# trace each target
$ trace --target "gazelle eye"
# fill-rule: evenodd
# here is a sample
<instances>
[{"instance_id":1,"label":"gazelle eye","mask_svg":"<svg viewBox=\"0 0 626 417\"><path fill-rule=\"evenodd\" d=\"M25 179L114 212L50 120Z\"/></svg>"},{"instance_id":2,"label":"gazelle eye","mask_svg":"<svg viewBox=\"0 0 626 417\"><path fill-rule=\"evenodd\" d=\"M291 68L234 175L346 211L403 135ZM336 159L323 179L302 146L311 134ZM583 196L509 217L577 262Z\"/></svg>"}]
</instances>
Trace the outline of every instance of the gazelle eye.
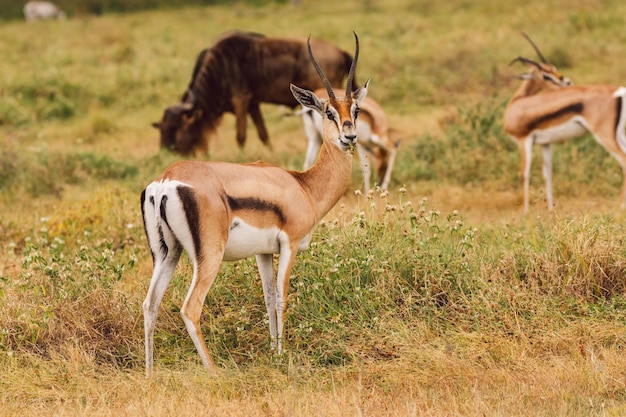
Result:
<instances>
[{"instance_id":1,"label":"gazelle eye","mask_svg":"<svg viewBox=\"0 0 626 417\"><path fill-rule=\"evenodd\" d=\"M328 111L327 109L326 114L329 120L334 121L335 119L333 114L329 109Z\"/></svg>"}]
</instances>

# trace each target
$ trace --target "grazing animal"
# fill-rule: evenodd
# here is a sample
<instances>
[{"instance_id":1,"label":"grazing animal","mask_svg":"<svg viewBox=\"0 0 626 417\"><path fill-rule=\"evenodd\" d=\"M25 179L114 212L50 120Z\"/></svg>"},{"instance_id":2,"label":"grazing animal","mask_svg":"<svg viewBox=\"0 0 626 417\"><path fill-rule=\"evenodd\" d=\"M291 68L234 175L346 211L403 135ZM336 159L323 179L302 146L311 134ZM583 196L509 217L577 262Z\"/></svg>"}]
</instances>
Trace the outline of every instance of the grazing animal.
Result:
<instances>
[{"instance_id":1,"label":"grazing animal","mask_svg":"<svg viewBox=\"0 0 626 417\"><path fill-rule=\"evenodd\" d=\"M24 5L23 12L26 21L31 22L38 20L46 20L55 19L62 20L66 18L66 14L58 7L54 3L47 1L29 1Z\"/></svg>"},{"instance_id":2,"label":"grazing animal","mask_svg":"<svg viewBox=\"0 0 626 417\"><path fill-rule=\"evenodd\" d=\"M237 144L243 148L246 138L247 113L251 115L262 143L269 145L269 138L260 109L260 103L272 103L295 108L298 103L289 90L290 82L312 91L323 86L307 56L307 48L305 40L273 38L251 33L233 32L225 35L210 48L204 50L199 54L193 72L191 81L181 103L167 108L160 122L152 124L160 130L161 137L160 146L185 154L207 155L209 151L209 146L224 112L235 113ZM340 86L348 72L352 62L352 56L334 45L320 40L310 40L320 65L332 86Z\"/></svg>"},{"instance_id":3,"label":"grazing animal","mask_svg":"<svg viewBox=\"0 0 626 417\"><path fill-rule=\"evenodd\" d=\"M204 300L217 275L222 261L234 261L256 255L269 321L271 346L279 355L282 351L285 315L290 274L297 252L307 249L315 227L345 192L350 182L353 152L357 140L356 121L360 104L366 96L369 81L354 92L352 86L359 50L358 38L355 33L356 48L343 98L335 95L329 81L317 62L308 42L309 56L330 97L327 101L318 97L311 91L290 85L291 92L299 103L320 113L324 118L323 143L318 161L305 172L291 171L260 162L245 164L205 161L181 161L169 167L142 192L141 203L145 230L153 258L154 268L148 292L143 303L145 335L146 375L152 375L154 336L158 308L183 250L187 252L193 264L193 276L189 290L180 311L184 322L205 367L213 374L217 369L204 341L199 324ZM279 255L277 276L273 271L273 254Z\"/></svg>"},{"instance_id":4,"label":"grazing animal","mask_svg":"<svg viewBox=\"0 0 626 417\"><path fill-rule=\"evenodd\" d=\"M569 79L559 74L554 66L550 65L529 37L524 34L541 59L541 63L522 57L515 58L511 63L520 62L530 66L530 71L520 77L523 82L508 103L504 117L504 129L517 142L521 155L521 173L523 180L524 202L524 214L529 212L529 184L533 144L541 145L543 164L542 170L545 181L548 208L552 210L554 206L552 190L552 144L580 137L588 133L618 161L622 169L624 179L621 194L621 206L626 208L626 135L624 130L626 123L626 108L624 101L626 97L626 88L617 86L605 85L574 86Z\"/></svg>"},{"instance_id":5,"label":"grazing animal","mask_svg":"<svg viewBox=\"0 0 626 417\"><path fill-rule=\"evenodd\" d=\"M385 112L377 101L367 96L360 104L359 118L357 124L357 151L361 164L363 175L364 189L366 193L370 190L371 168L372 158L377 172L377 183L383 189L387 189L389 184L396 157L398 143L393 143L391 139L391 131L388 124ZM313 165L317 157L322 144L323 126L322 116L310 109L304 108L301 112L306 136L308 141L307 151L303 168L307 169ZM319 89L313 92L319 97L328 98L325 89ZM339 90L335 89L335 94L339 94Z\"/></svg>"}]
</instances>

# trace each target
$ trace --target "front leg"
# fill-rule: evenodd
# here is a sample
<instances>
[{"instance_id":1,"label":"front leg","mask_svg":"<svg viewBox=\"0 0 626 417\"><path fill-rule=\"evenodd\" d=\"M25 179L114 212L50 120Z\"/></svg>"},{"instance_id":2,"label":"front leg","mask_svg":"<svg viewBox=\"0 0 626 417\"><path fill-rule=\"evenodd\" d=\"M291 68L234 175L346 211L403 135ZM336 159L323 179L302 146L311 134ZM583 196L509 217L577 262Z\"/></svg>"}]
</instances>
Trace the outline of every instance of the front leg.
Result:
<instances>
[{"instance_id":1,"label":"front leg","mask_svg":"<svg viewBox=\"0 0 626 417\"><path fill-rule=\"evenodd\" d=\"M518 142L518 144L521 156L521 172L523 184L524 212L526 215L529 211L529 191L530 175L532 156L533 136L529 136Z\"/></svg>"},{"instance_id":2,"label":"front leg","mask_svg":"<svg viewBox=\"0 0 626 417\"><path fill-rule=\"evenodd\" d=\"M294 263L297 254L299 242L281 242L281 245L276 284L276 299L277 329L277 353L282 355L284 338L284 326L285 314L287 307L287 302L291 269Z\"/></svg>"},{"instance_id":3,"label":"front leg","mask_svg":"<svg viewBox=\"0 0 626 417\"><path fill-rule=\"evenodd\" d=\"M261 277L265 303L268 316L271 341L271 347L273 350L277 350L277 330L276 289L273 273L273 254L258 254L256 257L258 269Z\"/></svg>"},{"instance_id":4,"label":"front leg","mask_svg":"<svg viewBox=\"0 0 626 417\"><path fill-rule=\"evenodd\" d=\"M391 174L394 166L397 152L394 146L391 148L386 150L387 152L387 156L386 167L381 185L381 187L384 191L388 188L391 178ZM379 173L379 178L382 173L383 172Z\"/></svg>"},{"instance_id":5,"label":"front leg","mask_svg":"<svg viewBox=\"0 0 626 417\"><path fill-rule=\"evenodd\" d=\"M238 96L233 96L231 100L233 108L233 112L235 116L236 120L236 136L237 142L240 148L244 147L246 140L247 117L251 96L249 95L236 95Z\"/></svg>"},{"instance_id":6,"label":"front leg","mask_svg":"<svg viewBox=\"0 0 626 417\"><path fill-rule=\"evenodd\" d=\"M260 108L260 104L256 102L252 102L249 106L249 112L254 123L259 137L263 144L267 145L271 150L271 146L269 143L269 137Z\"/></svg>"}]
</instances>

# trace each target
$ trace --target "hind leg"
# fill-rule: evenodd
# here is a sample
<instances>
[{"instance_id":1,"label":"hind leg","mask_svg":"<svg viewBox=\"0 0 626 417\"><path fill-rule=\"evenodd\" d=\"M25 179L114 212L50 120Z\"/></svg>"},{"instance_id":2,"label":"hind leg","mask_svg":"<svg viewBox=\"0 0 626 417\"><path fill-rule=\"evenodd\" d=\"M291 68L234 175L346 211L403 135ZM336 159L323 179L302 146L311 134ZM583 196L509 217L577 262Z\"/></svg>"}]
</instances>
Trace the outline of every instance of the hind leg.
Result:
<instances>
[{"instance_id":1,"label":"hind leg","mask_svg":"<svg viewBox=\"0 0 626 417\"><path fill-rule=\"evenodd\" d=\"M154 334L159 306L166 290L170 282L182 251L182 247L178 244L173 245L163 258L156 258L154 265L154 269L149 289L143 304L144 319L146 375L148 377L152 376L153 368Z\"/></svg>"},{"instance_id":2,"label":"hind leg","mask_svg":"<svg viewBox=\"0 0 626 417\"><path fill-rule=\"evenodd\" d=\"M205 254L200 262L194 259L194 276L181 310L181 314L187 330L201 358L203 365L212 374L217 374L217 368L210 353L205 343L200 326L200 319L205 298L217 275L223 255L223 250L221 253Z\"/></svg>"}]
</instances>

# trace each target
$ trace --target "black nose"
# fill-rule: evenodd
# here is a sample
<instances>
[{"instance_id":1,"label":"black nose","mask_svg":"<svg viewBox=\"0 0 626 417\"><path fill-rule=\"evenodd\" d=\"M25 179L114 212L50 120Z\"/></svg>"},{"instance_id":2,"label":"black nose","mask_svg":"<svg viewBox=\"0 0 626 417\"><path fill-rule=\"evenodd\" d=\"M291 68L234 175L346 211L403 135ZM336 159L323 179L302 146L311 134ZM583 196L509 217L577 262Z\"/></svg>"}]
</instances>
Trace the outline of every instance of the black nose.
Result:
<instances>
[{"instance_id":1,"label":"black nose","mask_svg":"<svg viewBox=\"0 0 626 417\"><path fill-rule=\"evenodd\" d=\"M347 139L353 142L356 141L357 135L355 134L351 134L353 135L344 135L346 139Z\"/></svg>"}]
</instances>

